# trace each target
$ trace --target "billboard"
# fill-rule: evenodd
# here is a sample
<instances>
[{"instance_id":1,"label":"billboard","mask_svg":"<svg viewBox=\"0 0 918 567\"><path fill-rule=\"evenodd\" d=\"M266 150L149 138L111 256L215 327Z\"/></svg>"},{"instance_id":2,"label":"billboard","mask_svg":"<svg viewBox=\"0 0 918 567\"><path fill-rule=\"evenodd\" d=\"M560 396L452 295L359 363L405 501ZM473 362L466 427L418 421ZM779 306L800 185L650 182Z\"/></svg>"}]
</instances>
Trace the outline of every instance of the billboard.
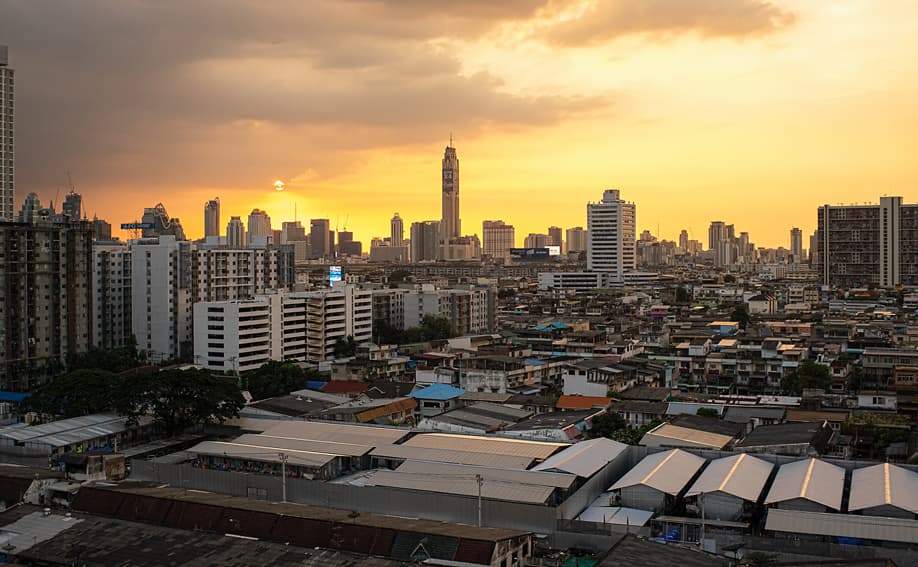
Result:
<instances>
[{"instance_id":1,"label":"billboard","mask_svg":"<svg viewBox=\"0 0 918 567\"><path fill-rule=\"evenodd\" d=\"M561 254L561 247L556 245L552 245L547 247L549 256L560 256Z\"/></svg>"},{"instance_id":2,"label":"billboard","mask_svg":"<svg viewBox=\"0 0 918 567\"><path fill-rule=\"evenodd\" d=\"M329 266L329 284L331 285L337 282L341 282L343 279L341 266Z\"/></svg>"},{"instance_id":3,"label":"billboard","mask_svg":"<svg viewBox=\"0 0 918 567\"><path fill-rule=\"evenodd\" d=\"M122 230L152 229L156 227L154 223L136 223L122 223L120 226Z\"/></svg>"},{"instance_id":4,"label":"billboard","mask_svg":"<svg viewBox=\"0 0 918 567\"><path fill-rule=\"evenodd\" d=\"M546 259L550 256L549 248L541 247L543 248L510 248L510 257L522 259Z\"/></svg>"}]
</instances>

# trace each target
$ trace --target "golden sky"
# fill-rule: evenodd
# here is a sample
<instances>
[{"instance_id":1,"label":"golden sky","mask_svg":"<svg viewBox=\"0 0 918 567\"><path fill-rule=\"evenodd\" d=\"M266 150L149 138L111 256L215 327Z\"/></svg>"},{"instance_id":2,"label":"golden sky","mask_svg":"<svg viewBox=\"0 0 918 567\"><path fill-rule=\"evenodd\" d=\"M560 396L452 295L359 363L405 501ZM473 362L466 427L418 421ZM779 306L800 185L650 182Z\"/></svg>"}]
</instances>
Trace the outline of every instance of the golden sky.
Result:
<instances>
[{"instance_id":1,"label":"golden sky","mask_svg":"<svg viewBox=\"0 0 918 567\"><path fill-rule=\"evenodd\" d=\"M727 220L761 246L788 246L790 227L814 230L817 205L875 201L885 193L918 202L918 3L908 0L793 1L739 0L479 0L435 2L424 0L194 1L88 0L84 2L0 0L0 44L8 44L17 82L17 198L35 190L44 202L55 198L70 172L89 212L117 224L139 218L143 209L162 201L193 238L203 233L203 202L219 195L223 223L256 207L268 210L277 229L297 208L299 220L326 217L368 244L371 237L388 234L388 220L396 210L408 224L440 217L440 157L452 131L460 160L460 198L464 233L481 233L481 220L499 218L515 226L518 245L528 233L585 225L585 204L612 187L637 204L638 227L673 240L683 228L704 242L710 220ZM275 178L288 182L284 193L272 190Z\"/></svg>"}]
</instances>

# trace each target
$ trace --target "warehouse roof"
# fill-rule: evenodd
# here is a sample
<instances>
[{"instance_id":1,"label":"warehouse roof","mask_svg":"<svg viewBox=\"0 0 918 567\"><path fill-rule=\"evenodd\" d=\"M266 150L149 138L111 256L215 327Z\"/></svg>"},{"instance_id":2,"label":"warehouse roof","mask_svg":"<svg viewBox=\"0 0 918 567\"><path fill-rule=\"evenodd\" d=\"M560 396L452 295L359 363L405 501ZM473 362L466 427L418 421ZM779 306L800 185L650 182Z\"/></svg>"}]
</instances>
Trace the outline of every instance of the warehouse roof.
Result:
<instances>
[{"instance_id":1,"label":"warehouse roof","mask_svg":"<svg viewBox=\"0 0 918 567\"><path fill-rule=\"evenodd\" d=\"M779 469L764 503L771 504L801 498L815 502L835 510L840 510L841 506L845 475L845 469L818 459L811 458L782 465Z\"/></svg>"},{"instance_id":2,"label":"warehouse roof","mask_svg":"<svg viewBox=\"0 0 918 567\"><path fill-rule=\"evenodd\" d=\"M447 494L470 496L476 496L480 493L482 497L487 499L538 504L546 504L556 488L550 486L527 484L501 480L485 480L480 487L475 477L439 477L424 473L402 473L395 471L379 470L367 480L367 486L381 486Z\"/></svg>"},{"instance_id":3,"label":"warehouse roof","mask_svg":"<svg viewBox=\"0 0 918 567\"><path fill-rule=\"evenodd\" d=\"M577 477L573 475L560 473L498 468L426 461L412 461L408 460L401 464L395 471L399 473L425 474L445 479L454 478L474 478L480 475L485 481L496 480L566 489L570 488L575 482Z\"/></svg>"},{"instance_id":4,"label":"warehouse roof","mask_svg":"<svg viewBox=\"0 0 918 567\"><path fill-rule=\"evenodd\" d=\"M434 416L426 419L438 422L483 429L489 431L514 423L531 415L532 412L524 410L487 402L481 402Z\"/></svg>"},{"instance_id":5,"label":"warehouse roof","mask_svg":"<svg viewBox=\"0 0 918 567\"><path fill-rule=\"evenodd\" d=\"M693 496L704 493L721 492L752 502L757 502L763 491L773 469L773 464L744 453L713 460L709 464L687 492L685 496Z\"/></svg>"},{"instance_id":6,"label":"warehouse roof","mask_svg":"<svg viewBox=\"0 0 918 567\"><path fill-rule=\"evenodd\" d=\"M809 512L775 509L769 509L767 516L765 530L789 533L853 538L913 544L918 540L918 521L914 520L845 514Z\"/></svg>"},{"instance_id":7,"label":"warehouse roof","mask_svg":"<svg viewBox=\"0 0 918 567\"><path fill-rule=\"evenodd\" d=\"M187 452L199 455L215 457L221 457L260 462L281 464L280 452L277 448L269 445L243 444L232 442L206 441L189 448ZM286 455L288 464L314 468L323 466L333 461L339 455L290 449L286 449L282 452Z\"/></svg>"},{"instance_id":8,"label":"warehouse roof","mask_svg":"<svg viewBox=\"0 0 918 567\"><path fill-rule=\"evenodd\" d=\"M733 422L746 423L754 419L768 419L783 420L787 409L783 407L753 406L745 406L731 405L726 408L724 415L724 420Z\"/></svg>"},{"instance_id":9,"label":"warehouse roof","mask_svg":"<svg viewBox=\"0 0 918 567\"><path fill-rule=\"evenodd\" d=\"M676 445L718 449L722 449L732 442L734 437L675 425L668 423L663 423L647 432L641 442L642 445L652 445L648 438L656 437L661 439L660 446L672 446Z\"/></svg>"},{"instance_id":10,"label":"warehouse roof","mask_svg":"<svg viewBox=\"0 0 918 567\"><path fill-rule=\"evenodd\" d=\"M617 490L638 485L645 485L667 494L676 495L680 492L704 464L705 459L679 449L674 449L664 452L649 454L619 480L608 489Z\"/></svg>"},{"instance_id":11,"label":"warehouse roof","mask_svg":"<svg viewBox=\"0 0 918 567\"><path fill-rule=\"evenodd\" d=\"M532 463L534 459L530 457L508 455L497 453L487 453L426 448L403 445L383 445L376 448L370 453L372 457L440 462L497 467L508 469L527 469Z\"/></svg>"},{"instance_id":12,"label":"warehouse roof","mask_svg":"<svg viewBox=\"0 0 918 567\"><path fill-rule=\"evenodd\" d=\"M259 434L245 434L231 441L235 443L276 448L280 450L294 450L323 453L341 456L356 457L365 455L372 450L373 446L346 443L310 440Z\"/></svg>"},{"instance_id":13,"label":"warehouse roof","mask_svg":"<svg viewBox=\"0 0 918 567\"><path fill-rule=\"evenodd\" d=\"M29 426L18 424L0 428L0 438L6 438L18 443L35 444L43 444L59 447L120 433L128 430L128 418L109 413L102 413L60 420L39 425ZM152 418L142 415L138 420L141 425L152 423Z\"/></svg>"},{"instance_id":14,"label":"warehouse roof","mask_svg":"<svg viewBox=\"0 0 918 567\"><path fill-rule=\"evenodd\" d=\"M266 435L291 438L375 446L394 443L409 434L409 430L400 428L311 421L275 421L264 431Z\"/></svg>"},{"instance_id":15,"label":"warehouse roof","mask_svg":"<svg viewBox=\"0 0 918 567\"><path fill-rule=\"evenodd\" d=\"M644 526L653 516L656 512L624 507L612 506L591 506L582 512L576 519L582 521L619 525L625 525L639 527Z\"/></svg>"},{"instance_id":16,"label":"warehouse roof","mask_svg":"<svg viewBox=\"0 0 918 567\"><path fill-rule=\"evenodd\" d=\"M903 468L889 463L885 463L854 470L852 474L850 496L848 512L862 510L887 505L918 514L918 473Z\"/></svg>"},{"instance_id":17,"label":"warehouse roof","mask_svg":"<svg viewBox=\"0 0 918 567\"><path fill-rule=\"evenodd\" d=\"M573 474L587 479L600 470L608 463L616 459L628 449L628 445L605 438L598 438L572 445L550 457L542 463L532 469L536 471L554 471Z\"/></svg>"},{"instance_id":18,"label":"warehouse roof","mask_svg":"<svg viewBox=\"0 0 918 567\"><path fill-rule=\"evenodd\" d=\"M737 449L744 448L810 444L822 451L831 436L833 431L822 422L802 422L800 423L785 423L770 425L763 425L756 428L744 439L736 445Z\"/></svg>"},{"instance_id":19,"label":"warehouse roof","mask_svg":"<svg viewBox=\"0 0 918 567\"><path fill-rule=\"evenodd\" d=\"M409 446L475 452L494 453L507 455L531 457L535 459L546 459L560 448L568 446L568 444L525 440L502 437L491 437L448 434L444 433L421 433L407 440L402 444Z\"/></svg>"}]
</instances>

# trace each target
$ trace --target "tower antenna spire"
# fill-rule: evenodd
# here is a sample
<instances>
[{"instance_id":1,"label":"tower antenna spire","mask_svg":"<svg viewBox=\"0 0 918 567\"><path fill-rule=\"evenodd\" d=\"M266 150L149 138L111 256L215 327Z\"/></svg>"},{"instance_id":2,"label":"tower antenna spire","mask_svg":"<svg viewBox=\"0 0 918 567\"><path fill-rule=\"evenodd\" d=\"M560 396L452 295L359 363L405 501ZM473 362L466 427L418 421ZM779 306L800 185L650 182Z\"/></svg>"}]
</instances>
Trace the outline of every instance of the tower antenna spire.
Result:
<instances>
[{"instance_id":1,"label":"tower antenna spire","mask_svg":"<svg viewBox=\"0 0 918 567\"><path fill-rule=\"evenodd\" d=\"M452 147L453 145L453 135L451 131L450 133L449 146Z\"/></svg>"}]
</instances>

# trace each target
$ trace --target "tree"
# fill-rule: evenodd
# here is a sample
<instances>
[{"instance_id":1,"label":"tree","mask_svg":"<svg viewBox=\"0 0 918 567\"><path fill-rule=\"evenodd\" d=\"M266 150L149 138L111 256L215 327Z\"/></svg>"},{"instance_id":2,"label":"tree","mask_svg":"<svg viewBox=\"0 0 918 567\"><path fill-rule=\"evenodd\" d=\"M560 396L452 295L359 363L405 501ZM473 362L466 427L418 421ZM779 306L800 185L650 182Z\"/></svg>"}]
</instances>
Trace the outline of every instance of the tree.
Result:
<instances>
[{"instance_id":1,"label":"tree","mask_svg":"<svg viewBox=\"0 0 918 567\"><path fill-rule=\"evenodd\" d=\"M750 320L750 315L747 308L745 304L740 304L734 308L730 316L732 321L738 322L741 329L746 329L747 326Z\"/></svg>"},{"instance_id":2,"label":"tree","mask_svg":"<svg viewBox=\"0 0 918 567\"><path fill-rule=\"evenodd\" d=\"M421 327L422 335L424 341L436 340L452 338L457 336L457 331L451 320L445 317L427 314L422 317Z\"/></svg>"},{"instance_id":3,"label":"tree","mask_svg":"<svg viewBox=\"0 0 918 567\"><path fill-rule=\"evenodd\" d=\"M683 287L681 286L676 288L675 299L676 303L686 304L691 302L692 298L691 293Z\"/></svg>"},{"instance_id":4,"label":"tree","mask_svg":"<svg viewBox=\"0 0 918 567\"><path fill-rule=\"evenodd\" d=\"M253 399L257 400L286 395L293 391L304 389L308 378L306 372L299 365L290 362L270 361L259 368L245 373L243 378Z\"/></svg>"},{"instance_id":5,"label":"tree","mask_svg":"<svg viewBox=\"0 0 918 567\"><path fill-rule=\"evenodd\" d=\"M168 436L172 436L190 427L215 422L222 422L237 415L245 403L234 377L216 376L204 370L165 369L158 372L129 377L126 384L130 397L121 409L124 414L133 419L149 413Z\"/></svg>"},{"instance_id":6,"label":"tree","mask_svg":"<svg viewBox=\"0 0 918 567\"><path fill-rule=\"evenodd\" d=\"M591 427L588 434L592 438L606 437L607 438L614 438L619 431L628 427L627 423L617 412L608 412L594 417L591 421Z\"/></svg>"},{"instance_id":7,"label":"tree","mask_svg":"<svg viewBox=\"0 0 918 567\"><path fill-rule=\"evenodd\" d=\"M456 329L449 318L427 314L422 319L420 327L412 327L402 330L396 328L382 320L374 321L374 332L377 344L407 344L451 338L457 336Z\"/></svg>"},{"instance_id":8,"label":"tree","mask_svg":"<svg viewBox=\"0 0 918 567\"><path fill-rule=\"evenodd\" d=\"M107 349L92 347L86 353L72 354L68 357L68 369L72 371L83 369L100 369L116 373L145 365L136 347L136 343L132 339L131 343L125 347L114 349Z\"/></svg>"},{"instance_id":9,"label":"tree","mask_svg":"<svg viewBox=\"0 0 918 567\"><path fill-rule=\"evenodd\" d=\"M335 358L353 357L356 353L357 345L353 336L349 335L346 339L338 338L335 343L334 348L334 354Z\"/></svg>"},{"instance_id":10,"label":"tree","mask_svg":"<svg viewBox=\"0 0 918 567\"><path fill-rule=\"evenodd\" d=\"M720 416L715 409L711 408L706 408L702 407L697 410L696 415L706 417L718 418Z\"/></svg>"},{"instance_id":11,"label":"tree","mask_svg":"<svg viewBox=\"0 0 918 567\"><path fill-rule=\"evenodd\" d=\"M799 396L804 389L811 388L826 390L830 387L832 381L830 372L827 366L819 364L811 360L807 360L800 365L795 372L782 380L781 385L782 390L786 395Z\"/></svg>"},{"instance_id":12,"label":"tree","mask_svg":"<svg viewBox=\"0 0 918 567\"><path fill-rule=\"evenodd\" d=\"M68 418L116 410L120 405L120 400L124 394L123 379L109 371L100 369L81 369L58 377L37 388L27 400L26 405L29 410L42 414L54 415Z\"/></svg>"}]
</instances>

